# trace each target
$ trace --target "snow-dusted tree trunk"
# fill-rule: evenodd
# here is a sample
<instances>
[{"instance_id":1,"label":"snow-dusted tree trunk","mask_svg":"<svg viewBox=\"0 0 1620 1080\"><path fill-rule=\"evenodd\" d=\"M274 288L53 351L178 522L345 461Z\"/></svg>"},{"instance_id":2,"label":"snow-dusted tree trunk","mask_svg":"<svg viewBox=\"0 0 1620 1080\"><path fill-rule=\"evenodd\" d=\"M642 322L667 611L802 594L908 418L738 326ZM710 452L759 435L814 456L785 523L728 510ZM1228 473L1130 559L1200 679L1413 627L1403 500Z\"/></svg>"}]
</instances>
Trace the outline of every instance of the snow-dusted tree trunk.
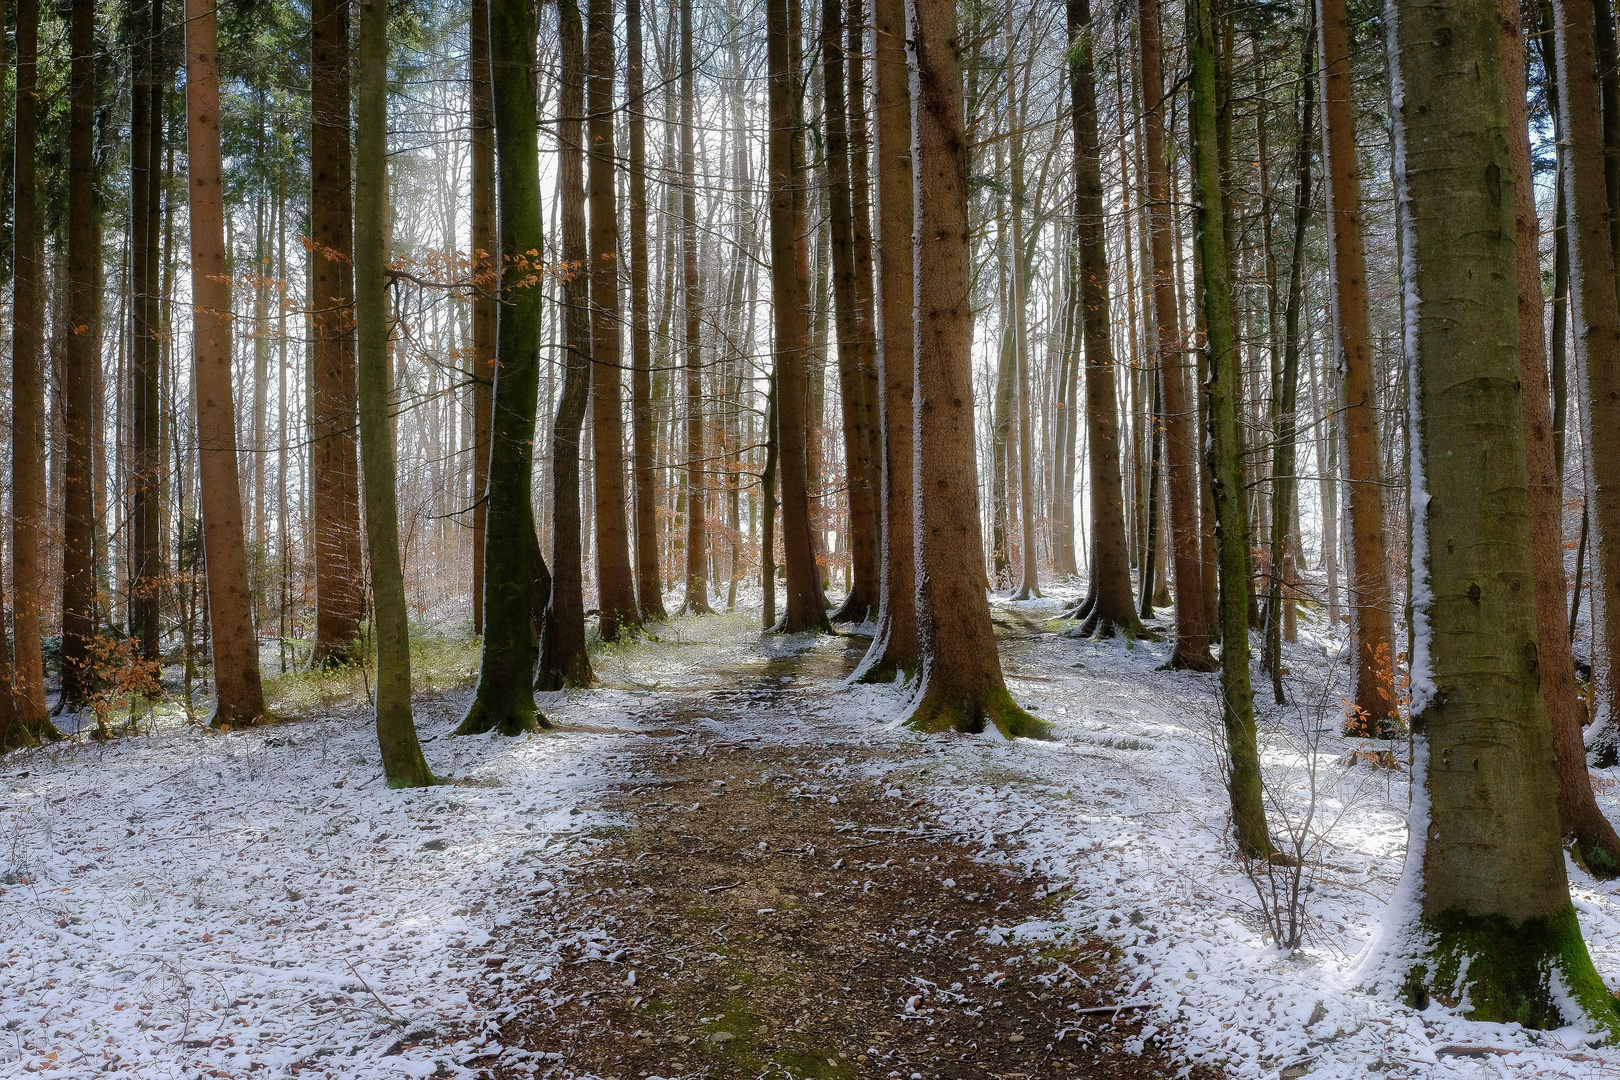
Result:
<instances>
[{"instance_id":1,"label":"snow-dusted tree trunk","mask_svg":"<svg viewBox=\"0 0 1620 1080\"><path fill-rule=\"evenodd\" d=\"M1530 501L1519 378L1514 171L1506 106L1496 0L1403 0L1389 9L1398 192L1403 225L1403 296L1411 397L1414 788L1406 869L1373 981L1397 988L1414 1004L1466 1005L1472 1018L1546 1027L1584 1020L1620 1034L1606 990L1591 965L1569 897L1559 833L1552 740L1539 685Z\"/></svg>"}]
</instances>

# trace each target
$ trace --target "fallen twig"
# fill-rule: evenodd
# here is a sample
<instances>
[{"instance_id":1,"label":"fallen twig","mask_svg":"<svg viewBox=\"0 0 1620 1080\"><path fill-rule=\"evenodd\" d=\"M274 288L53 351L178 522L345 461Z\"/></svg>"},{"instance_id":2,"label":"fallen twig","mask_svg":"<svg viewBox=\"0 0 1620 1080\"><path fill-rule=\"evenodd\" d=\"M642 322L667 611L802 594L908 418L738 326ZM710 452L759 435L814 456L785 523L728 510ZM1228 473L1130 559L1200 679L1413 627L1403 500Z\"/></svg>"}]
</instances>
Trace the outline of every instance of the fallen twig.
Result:
<instances>
[{"instance_id":1,"label":"fallen twig","mask_svg":"<svg viewBox=\"0 0 1620 1080\"><path fill-rule=\"evenodd\" d=\"M739 886L744 882L740 881L729 884L706 888L705 893L711 894L729 890Z\"/></svg>"}]
</instances>

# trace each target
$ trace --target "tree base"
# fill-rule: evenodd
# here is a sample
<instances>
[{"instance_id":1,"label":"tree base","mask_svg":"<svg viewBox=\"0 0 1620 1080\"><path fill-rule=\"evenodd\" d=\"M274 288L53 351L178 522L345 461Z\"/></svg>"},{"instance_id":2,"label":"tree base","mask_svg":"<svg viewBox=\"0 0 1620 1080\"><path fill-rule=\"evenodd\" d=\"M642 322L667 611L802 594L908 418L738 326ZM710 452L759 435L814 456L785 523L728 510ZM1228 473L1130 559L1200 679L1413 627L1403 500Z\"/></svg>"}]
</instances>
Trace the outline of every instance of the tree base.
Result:
<instances>
[{"instance_id":1,"label":"tree base","mask_svg":"<svg viewBox=\"0 0 1620 1080\"><path fill-rule=\"evenodd\" d=\"M874 618L877 605L868 602L856 593L851 592L840 606L829 613L828 618L831 623L863 623Z\"/></svg>"},{"instance_id":2,"label":"tree base","mask_svg":"<svg viewBox=\"0 0 1620 1080\"><path fill-rule=\"evenodd\" d=\"M1408 1004L1421 1010L1432 1000L1453 1007L1466 1003L1470 1020L1501 1023L1516 1022L1527 1028L1544 1030L1584 1022L1611 1041L1620 1040L1620 1013L1592 964L1572 905L1567 903L1559 913L1547 919L1532 919L1516 925L1499 916L1470 916L1455 910L1421 918L1420 929L1429 942L1424 956L1409 969L1400 988ZM1583 1016L1565 1016L1564 1005L1579 1008Z\"/></svg>"},{"instance_id":3,"label":"tree base","mask_svg":"<svg viewBox=\"0 0 1620 1080\"><path fill-rule=\"evenodd\" d=\"M457 735L478 735L494 731L506 736L515 736L548 729L552 726L527 693L501 701L492 700L496 695L486 693L481 687L462 722L452 734Z\"/></svg>"},{"instance_id":4,"label":"tree base","mask_svg":"<svg viewBox=\"0 0 1620 1080\"><path fill-rule=\"evenodd\" d=\"M926 689L903 724L914 730L929 734L951 732L980 735L991 724L1009 741L1019 737L1047 740L1054 738L1050 725L1020 708L1005 689L988 690L982 699L974 700L955 698L942 691Z\"/></svg>"},{"instance_id":5,"label":"tree base","mask_svg":"<svg viewBox=\"0 0 1620 1080\"><path fill-rule=\"evenodd\" d=\"M1110 619L1103 616L1094 604L1091 612L1079 626L1071 626L1060 632L1060 636L1071 639L1110 639L1123 635L1131 644L1138 640L1159 641L1159 635L1145 628L1137 618L1123 619Z\"/></svg>"},{"instance_id":6,"label":"tree base","mask_svg":"<svg viewBox=\"0 0 1620 1080\"><path fill-rule=\"evenodd\" d=\"M1213 672L1219 669L1219 662L1214 656L1206 651L1203 656L1191 655L1186 655L1178 648L1171 658L1164 666L1164 670L1182 670L1200 672Z\"/></svg>"}]
</instances>

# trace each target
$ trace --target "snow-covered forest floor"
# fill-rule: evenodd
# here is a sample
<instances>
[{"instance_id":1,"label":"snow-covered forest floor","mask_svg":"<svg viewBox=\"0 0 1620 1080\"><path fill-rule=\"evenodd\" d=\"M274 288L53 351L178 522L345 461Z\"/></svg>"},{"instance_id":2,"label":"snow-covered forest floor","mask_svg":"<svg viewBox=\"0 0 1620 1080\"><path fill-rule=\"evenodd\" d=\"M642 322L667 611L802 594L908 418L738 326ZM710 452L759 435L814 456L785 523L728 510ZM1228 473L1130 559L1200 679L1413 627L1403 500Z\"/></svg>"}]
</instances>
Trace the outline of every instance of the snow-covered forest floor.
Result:
<instances>
[{"instance_id":1,"label":"snow-covered forest floor","mask_svg":"<svg viewBox=\"0 0 1620 1080\"><path fill-rule=\"evenodd\" d=\"M1381 923L1404 853L1406 774L1346 761L1361 745L1336 734L1342 673L1335 649L1307 631L1288 657L1290 707L1261 706L1275 833L1299 824L1306 859L1305 949L1288 958L1268 940L1254 887L1230 852L1215 733L1215 676L1163 671L1167 643L1069 640L1051 633L1060 596L996 607L1010 688L1057 733L1054 743L917 736L892 725L905 703L901 688L841 685L862 641L760 636L754 614L675 620L656 641L603 649L594 657L602 687L543 700L555 732L519 739L449 737L467 696L464 686L424 694L416 712L430 764L447 785L408 793L385 788L364 700L303 700L309 718L220 736L167 713L135 735L12 754L0 764L0 1076L687 1076L1012 1077L1200 1075L1620 1076L1620 1050L1591 1046L1579 1031L1540 1033L1458 1020L1436 1006L1421 1014L1357 991L1356 960ZM1575 899L1599 972L1620 987L1620 908L1615 889L1571 868ZM1620 814L1609 777L1602 777L1604 809Z\"/></svg>"}]
</instances>

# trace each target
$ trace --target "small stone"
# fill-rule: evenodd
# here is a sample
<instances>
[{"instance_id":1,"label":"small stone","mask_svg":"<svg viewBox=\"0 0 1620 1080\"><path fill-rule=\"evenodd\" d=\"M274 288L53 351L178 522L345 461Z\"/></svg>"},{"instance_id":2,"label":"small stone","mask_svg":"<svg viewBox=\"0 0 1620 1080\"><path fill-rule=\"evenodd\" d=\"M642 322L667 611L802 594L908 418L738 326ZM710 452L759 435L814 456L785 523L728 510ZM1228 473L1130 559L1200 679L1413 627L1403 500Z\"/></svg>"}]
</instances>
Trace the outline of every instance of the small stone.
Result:
<instances>
[{"instance_id":1,"label":"small stone","mask_svg":"<svg viewBox=\"0 0 1620 1080\"><path fill-rule=\"evenodd\" d=\"M1020 1043L1025 1041L1025 1036L1015 1033L1010 1035L1008 1041L1014 1043Z\"/></svg>"},{"instance_id":2,"label":"small stone","mask_svg":"<svg viewBox=\"0 0 1620 1080\"><path fill-rule=\"evenodd\" d=\"M709 1040L716 1045L723 1044L737 1037L735 1034L724 1031L714 1033Z\"/></svg>"}]
</instances>

